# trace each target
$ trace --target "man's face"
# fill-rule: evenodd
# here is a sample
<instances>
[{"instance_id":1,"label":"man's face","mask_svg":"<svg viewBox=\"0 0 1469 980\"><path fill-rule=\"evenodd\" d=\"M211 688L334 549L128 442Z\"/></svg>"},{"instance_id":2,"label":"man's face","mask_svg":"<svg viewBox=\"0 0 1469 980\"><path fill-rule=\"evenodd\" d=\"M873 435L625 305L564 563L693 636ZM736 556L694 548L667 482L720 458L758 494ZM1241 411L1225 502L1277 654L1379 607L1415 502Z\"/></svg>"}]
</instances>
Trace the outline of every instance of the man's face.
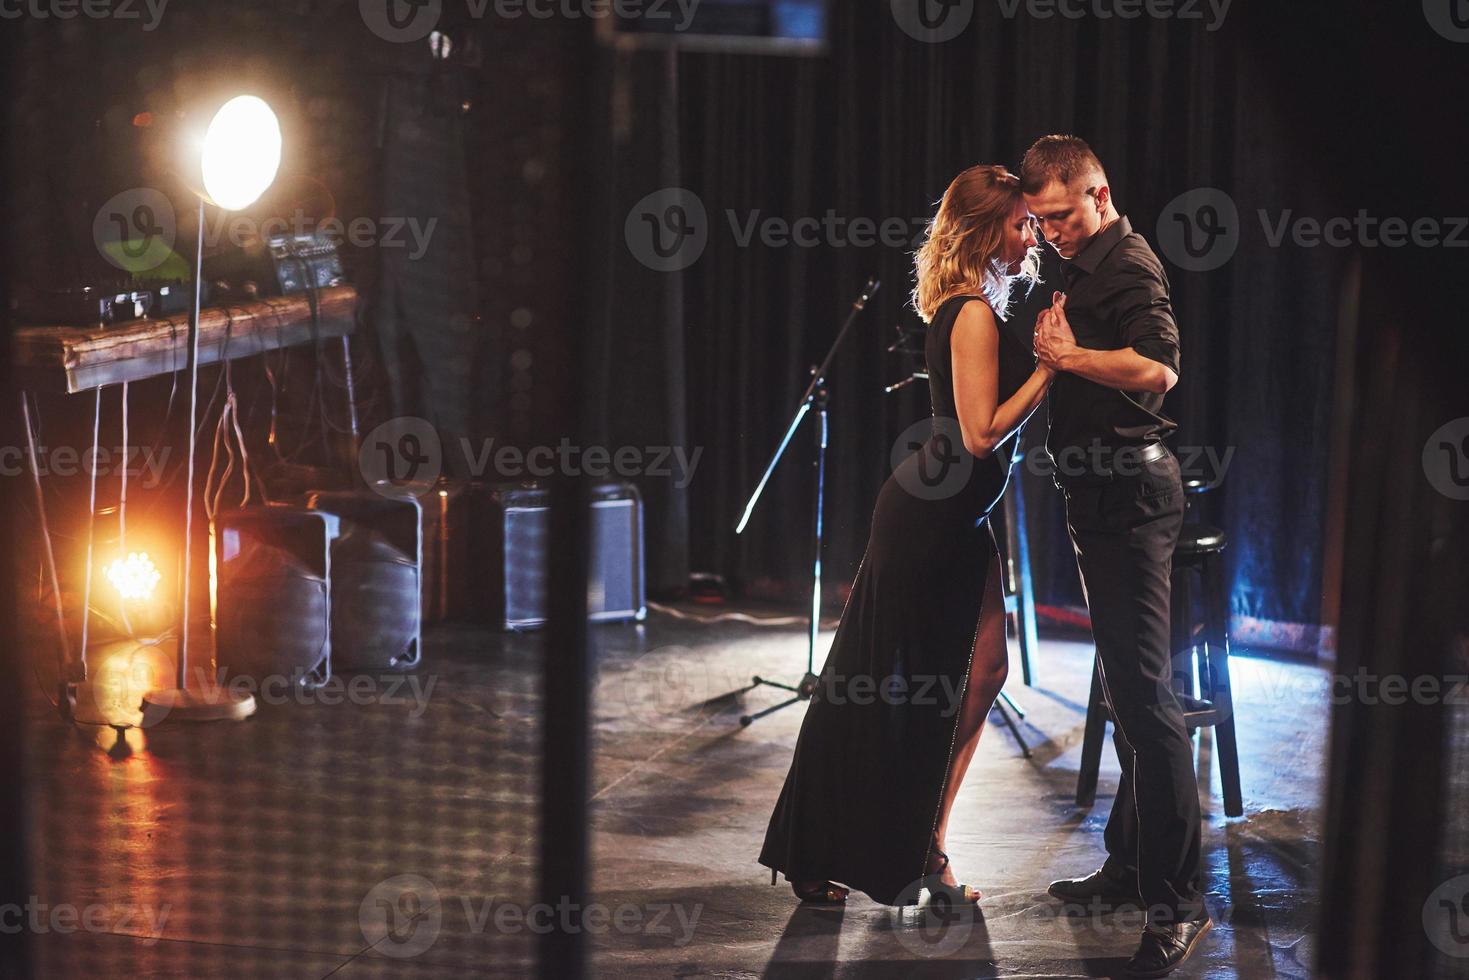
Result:
<instances>
[{"instance_id":1,"label":"man's face","mask_svg":"<svg viewBox=\"0 0 1469 980\"><path fill-rule=\"evenodd\" d=\"M1043 237L1065 259L1074 259L1100 229L1108 198L1109 188L1080 177L1069 185L1053 180L1036 193L1024 195L1027 207L1038 220Z\"/></svg>"}]
</instances>

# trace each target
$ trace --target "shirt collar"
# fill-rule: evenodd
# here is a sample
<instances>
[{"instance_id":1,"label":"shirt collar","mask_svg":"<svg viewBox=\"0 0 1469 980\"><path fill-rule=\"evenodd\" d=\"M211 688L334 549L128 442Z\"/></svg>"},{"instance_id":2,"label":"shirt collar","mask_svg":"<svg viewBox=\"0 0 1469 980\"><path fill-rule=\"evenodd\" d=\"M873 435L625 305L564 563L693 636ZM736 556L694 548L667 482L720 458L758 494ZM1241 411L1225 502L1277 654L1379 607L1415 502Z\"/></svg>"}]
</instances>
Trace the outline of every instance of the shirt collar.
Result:
<instances>
[{"instance_id":1,"label":"shirt collar","mask_svg":"<svg viewBox=\"0 0 1469 980\"><path fill-rule=\"evenodd\" d=\"M1092 274L1117 244L1133 231L1126 215L1121 216L1104 230L1096 235L1069 264L1074 267L1074 271Z\"/></svg>"}]
</instances>

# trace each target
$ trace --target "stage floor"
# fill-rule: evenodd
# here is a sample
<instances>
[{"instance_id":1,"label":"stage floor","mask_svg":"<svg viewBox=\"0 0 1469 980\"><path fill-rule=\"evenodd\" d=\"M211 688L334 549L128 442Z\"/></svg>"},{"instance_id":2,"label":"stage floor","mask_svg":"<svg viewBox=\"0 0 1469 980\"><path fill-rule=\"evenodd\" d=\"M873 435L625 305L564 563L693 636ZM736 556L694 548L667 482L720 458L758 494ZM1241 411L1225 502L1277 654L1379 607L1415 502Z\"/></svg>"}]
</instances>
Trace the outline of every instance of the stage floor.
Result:
<instances>
[{"instance_id":1,"label":"stage floor","mask_svg":"<svg viewBox=\"0 0 1469 980\"><path fill-rule=\"evenodd\" d=\"M554 911L536 909L540 635L509 636L454 625L429 632L425 665L411 681L366 676L310 698L265 690L257 716L245 722L135 729L64 725L37 693L29 713L36 902L29 912L43 978L432 978L525 976L533 970L535 927ZM1096 806L1080 811L1073 803L1091 658L1089 645L1043 640L1033 689L1012 669L1009 691L1028 713L1020 729L1034 752L1028 761L994 714L952 815L949 849L958 875L986 893L979 912L945 924L915 908L901 913L855 894L841 911L804 908L755 861L805 710L798 704L741 729L737 717L780 700L770 687L721 700L755 674L795 680L805 666L802 628L680 621L655 612L646 624L596 627L601 660L594 698L592 976L603 977L1095 977L1115 974L1135 944L1141 923L1129 917L1064 918L1044 890L1051 879L1096 868L1118 768L1108 739ZM1218 927L1201 955L1177 977L1306 977L1309 970L1327 717L1325 670L1253 657L1236 650L1234 669L1246 816L1226 820L1208 732L1196 741L1205 819L1206 887ZM125 706L161 662L160 651L121 647L96 653L82 704L94 721Z\"/></svg>"}]
</instances>

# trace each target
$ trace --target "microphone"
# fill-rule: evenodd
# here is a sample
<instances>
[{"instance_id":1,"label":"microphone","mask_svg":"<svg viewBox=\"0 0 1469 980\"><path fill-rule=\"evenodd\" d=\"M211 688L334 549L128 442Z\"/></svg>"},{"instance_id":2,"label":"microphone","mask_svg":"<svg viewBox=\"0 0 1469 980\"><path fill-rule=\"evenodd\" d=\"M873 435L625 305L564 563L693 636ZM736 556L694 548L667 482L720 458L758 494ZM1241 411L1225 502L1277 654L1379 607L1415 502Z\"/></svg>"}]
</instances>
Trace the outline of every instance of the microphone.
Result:
<instances>
[{"instance_id":1,"label":"microphone","mask_svg":"<svg viewBox=\"0 0 1469 980\"><path fill-rule=\"evenodd\" d=\"M869 299L877 292L880 287L880 281L874 277L869 277L863 288L862 293L854 304L854 309L861 311Z\"/></svg>"}]
</instances>

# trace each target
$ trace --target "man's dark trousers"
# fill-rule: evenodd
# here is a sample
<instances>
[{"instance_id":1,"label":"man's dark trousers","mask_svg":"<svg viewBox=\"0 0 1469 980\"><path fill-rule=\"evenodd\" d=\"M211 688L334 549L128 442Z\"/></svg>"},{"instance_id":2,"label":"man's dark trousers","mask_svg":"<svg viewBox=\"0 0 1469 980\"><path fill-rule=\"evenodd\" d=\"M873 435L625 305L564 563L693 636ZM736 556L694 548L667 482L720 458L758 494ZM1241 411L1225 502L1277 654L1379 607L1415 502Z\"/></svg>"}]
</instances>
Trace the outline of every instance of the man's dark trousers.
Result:
<instances>
[{"instance_id":1,"label":"man's dark trousers","mask_svg":"<svg viewBox=\"0 0 1469 980\"><path fill-rule=\"evenodd\" d=\"M1170 454L1111 476L1064 485L1068 524L1090 613L1105 695L1113 714L1115 743L1122 777L1105 834L1108 872L1137 879L1141 897L1155 921L1199 912L1200 809L1190 741L1180 706L1172 690L1169 616L1172 557L1181 526L1184 506L1178 461Z\"/></svg>"}]
</instances>

